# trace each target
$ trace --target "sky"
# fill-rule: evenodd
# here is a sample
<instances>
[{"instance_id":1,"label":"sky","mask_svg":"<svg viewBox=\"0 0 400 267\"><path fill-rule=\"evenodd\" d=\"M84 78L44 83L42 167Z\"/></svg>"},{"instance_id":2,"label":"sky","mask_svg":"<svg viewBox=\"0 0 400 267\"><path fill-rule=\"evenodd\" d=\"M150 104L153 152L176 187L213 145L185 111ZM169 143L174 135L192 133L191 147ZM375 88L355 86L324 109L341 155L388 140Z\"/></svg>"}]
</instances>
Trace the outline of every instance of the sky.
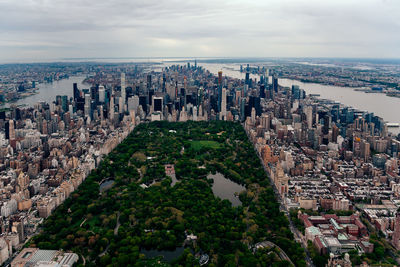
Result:
<instances>
[{"instance_id":1,"label":"sky","mask_svg":"<svg viewBox=\"0 0 400 267\"><path fill-rule=\"evenodd\" d=\"M43 61L66 58L158 57L333 57L400 58L400 0L248 0L244 1L228 0L79 0L0 0L0 62L18 62Z\"/></svg>"}]
</instances>

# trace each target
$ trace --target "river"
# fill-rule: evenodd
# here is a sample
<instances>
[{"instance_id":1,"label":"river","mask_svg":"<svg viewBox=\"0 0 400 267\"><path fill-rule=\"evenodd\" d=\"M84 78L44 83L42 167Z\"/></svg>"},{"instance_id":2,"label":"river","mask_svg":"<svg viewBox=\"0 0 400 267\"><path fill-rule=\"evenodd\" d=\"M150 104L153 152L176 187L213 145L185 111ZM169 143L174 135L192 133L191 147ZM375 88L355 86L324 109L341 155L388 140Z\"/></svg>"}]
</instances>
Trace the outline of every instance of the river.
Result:
<instances>
[{"instance_id":1,"label":"river","mask_svg":"<svg viewBox=\"0 0 400 267\"><path fill-rule=\"evenodd\" d=\"M72 76L70 78L52 82L53 83L42 83L37 86L38 90L38 94L19 99L14 102L6 103L1 107L9 107L14 104L17 105L26 105L32 107L37 103L43 101L50 103L56 100L56 95L66 95L69 97L73 97L73 83L77 83L79 89L87 88L90 86L82 84L82 83L86 76Z\"/></svg>"},{"instance_id":2,"label":"river","mask_svg":"<svg viewBox=\"0 0 400 267\"><path fill-rule=\"evenodd\" d=\"M355 108L364 111L372 112L386 121L392 123L400 123L400 98L390 97L380 93L366 93L359 91L355 91L354 88L325 85L314 83L304 83L296 80L288 79L279 79L278 81L279 85L289 87L293 85L298 85L305 90L307 94L319 94L320 98L327 99L339 102L347 106ZM222 70L224 75L235 78L244 79L246 74L239 72L240 64L224 64L200 63L199 65L207 69L214 74L217 75L218 71ZM388 128L392 133L397 134L400 132L400 128ZM250 74L250 78L259 80L259 75Z\"/></svg>"},{"instance_id":3,"label":"river","mask_svg":"<svg viewBox=\"0 0 400 267\"><path fill-rule=\"evenodd\" d=\"M319 94L321 98L333 100L354 108L365 111L372 112L376 115L382 117L385 121L393 123L400 123L400 98L390 97L380 93L373 94L356 91L350 87L346 87L332 86L313 83L303 83L299 81L290 79L279 79L279 85L284 86L298 85L309 94ZM89 87L82 84L84 76L76 76L51 83L38 84L39 93L19 100L12 103L7 103L1 107L8 107L12 104L20 105L24 104L31 106L40 101L45 101L49 103L55 101L56 95L66 95L71 98L73 91L73 83L77 82L80 89ZM244 79L246 74L239 72L240 64L201 63L197 64L217 75L218 71L222 70L224 75L235 78ZM400 130L399 128L389 128L390 131L397 134ZM175 63L172 61L164 61L164 67ZM259 80L259 75L250 74L250 78Z\"/></svg>"}]
</instances>

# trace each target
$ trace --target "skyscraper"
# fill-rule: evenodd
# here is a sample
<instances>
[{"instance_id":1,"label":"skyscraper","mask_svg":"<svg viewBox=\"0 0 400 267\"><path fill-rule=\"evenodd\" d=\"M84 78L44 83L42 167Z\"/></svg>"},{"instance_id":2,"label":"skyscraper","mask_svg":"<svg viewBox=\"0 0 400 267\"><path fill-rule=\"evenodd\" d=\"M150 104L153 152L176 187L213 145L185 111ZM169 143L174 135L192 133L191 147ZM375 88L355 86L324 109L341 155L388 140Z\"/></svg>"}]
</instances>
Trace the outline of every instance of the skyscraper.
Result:
<instances>
[{"instance_id":1,"label":"skyscraper","mask_svg":"<svg viewBox=\"0 0 400 267\"><path fill-rule=\"evenodd\" d=\"M273 76L272 80L273 84L272 82L274 92L278 92L278 78L277 78Z\"/></svg>"},{"instance_id":2,"label":"skyscraper","mask_svg":"<svg viewBox=\"0 0 400 267\"><path fill-rule=\"evenodd\" d=\"M150 89L152 86L152 78L151 74L148 74L147 77L147 89Z\"/></svg>"},{"instance_id":3,"label":"skyscraper","mask_svg":"<svg viewBox=\"0 0 400 267\"><path fill-rule=\"evenodd\" d=\"M9 140L15 140L16 138L14 125L14 121L13 120L9 120Z\"/></svg>"},{"instance_id":4,"label":"skyscraper","mask_svg":"<svg viewBox=\"0 0 400 267\"><path fill-rule=\"evenodd\" d=\"M306 108L305 106L305 111L307 123L308 128L311 129L313 125L313 110L311 106L307 106Z\"/></svg>"},{"instance_id":5,"label":"skyscraper","mask_svg":"<svg viewBox=\"0 0 400 267\"><path fill-rule=\"evenodd\" d=\"M218 86L222 86L222 78L223 80L222 74L223 74L222 70L218 72Z\"/></svg>"},{"instance_id":6,"label":"skyscraper","mask_svg":"<svg viewBox=\"0 0 400 267\"><path fill-rule=\"evenodd\" d=\"M219 71L218 74L218 102L217 104L219 113L221 111L221 107L222 91L222 71Z\"/></svg>"},{"instance_id":7,"label":"skyscraper","mask_svg":"<svg viewBox=\"0 0 400 267\"><path fill-rule=\"evenodd\" d=\"M90 95L91 94L85 94L85 100L84 109L84 113L85 117L89 117L91 112L90 107L91 102Z\"/></svg>"},{"instance_id":8,"label":"skyscraper","mask_svg":"<svg viewBox=\"0 0 400 267\"><path fill-rule=\"evenodd\" d=\"M126 76L125 78L125 73L122 72L121 75L121 90L122 106L120 107L120 111L124 112L124 107L126 100L126 80L125 82Z\"/></svg>"},{"instance_id":9,"label":"skyscraper","mask_svg":"<svg viewBox=\"0 0 400 267\"><path fill-rule=\"evenodd\" d=\"M250 64L247 64L246 71L245 80L245 84L248 85L250 84L250 78L249 74L250 76L249 70L250 72L249 65Z\"/></svg>"},{"instance_id":10,"label":"skyscraper","mask_svg":"<svg viewBox=\"0 0 400 267\"><path fill-rule=\"evenodd\" d=\"M105 101L105 87L101 85L99 87L99 102L104 103Z\"/></svg>"},{"instance_id":11,"label":"skyscraper","mask_svg":"<svg viewBox=\"0 0 400 267\"><path fill-rule=\"evenodd\" d=\"M77 101L80 97L80 92L78 88L77 83L73 83L73 97L74 101Z\"/></svg>"},{"instance_id":12,"label":"skyscraper","mask_svg":"<svg viewBox=\"0 0 400 267\"><path fill-rule=\"evenodd\" d=\"M152 99L153 103L152 107L154 112L160 111L161 113L163 110L163 99L162 97L158 97L154 96Z\"/></svg>"},{"instance_id":13,"label":"skyscraper","mask_svg":"<svg viewBox=\"0 0 400 267\"><path fill-rule=\"evenodd\" d=\"M226 92L226 88L222 88L222 92L221 97L222 97L221 102L221 106L220 119L222 120L226 120L226 112L227 114L226 107L226 98L227 100Z\"/></svg>"},{"instance_id":14,"label":"skyscraper","mask_svg":"<svg viewBox=\"0 0 400 267\"><path fill-rule=\"evenodd\" d=\"M114 96L111 96L110 100L109 113L109 119L112 121L114 118Z\"/></svg>"}]
</instances>

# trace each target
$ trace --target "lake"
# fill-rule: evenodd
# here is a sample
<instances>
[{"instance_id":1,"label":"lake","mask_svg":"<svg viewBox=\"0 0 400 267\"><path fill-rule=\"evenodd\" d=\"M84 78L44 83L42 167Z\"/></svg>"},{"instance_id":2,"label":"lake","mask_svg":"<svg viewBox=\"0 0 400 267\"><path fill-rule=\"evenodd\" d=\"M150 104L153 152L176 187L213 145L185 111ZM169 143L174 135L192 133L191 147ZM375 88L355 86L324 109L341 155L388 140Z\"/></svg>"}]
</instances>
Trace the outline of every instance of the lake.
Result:
<instances>
[{"instance_id":1,"label":"lake","mask_svg":"<svg viewBox=\"0 0 400 267\"><path fill-rule=\"evenodd\" d=\"M174 250L160 250L152 249L148 250L146 249L142 249L141 248L140 253L144 254L147 258L152 258L160 256L162 256L165 262L170 262L182 255L182 252L183 254L185 248L183 247L178 247Z\"/></svg>"},{"instance_id":2,"label":"lake","mask_svg":"<svg viewBox=\"0 0 400 267\"><path fill-rule=\"evenodd\" d=\"M220 197L221 199L225 199L230 201L234 207L240 206L242 204L238 196L235 196L235 192L237 195L241 192L246 189L245 187L234 182L226 178L220 173L215 173L217 174L210 174L206 177L209 179L213 179L212 192L213 190L214 195Z\"/></svg>"},{"instance_id":3,"label":"lake","mask_svg":"<svg viewBox=\"0 0 400 267\"><path fill-rule=\"evenodd\" d=\"M112 188L113 184L114 184L114 180L110 179L108 180L107 180L101 183L99 189L100 192L103 192L111 188Z\"/></svg>"}]
</instances>

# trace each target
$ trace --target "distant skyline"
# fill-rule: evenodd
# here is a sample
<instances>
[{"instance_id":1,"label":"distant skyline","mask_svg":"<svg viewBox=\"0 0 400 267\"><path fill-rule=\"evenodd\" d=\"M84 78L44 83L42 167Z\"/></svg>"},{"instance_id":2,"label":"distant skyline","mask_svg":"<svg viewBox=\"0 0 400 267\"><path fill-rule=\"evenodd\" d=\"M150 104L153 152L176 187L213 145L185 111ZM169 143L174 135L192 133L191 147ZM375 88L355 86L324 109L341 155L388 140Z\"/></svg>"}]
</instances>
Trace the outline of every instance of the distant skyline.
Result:
<instances>
[{"instance_id":1,"label":"distant skyline","mask_svg":"<svg viewBox=\"0 0 400 267\"><path fill-rule=\"evenodd\" d=\"M269 0L252 0L248 1L226 0L173 0L169 1L149 0L115 0L111 1L97 0L34 0L28 1L0 0L0 63L15 62L36 62L70 58L180 57L307 57L400 58L400 22L397 17L400 12L400 1L394 0Z\"/></svg>"}]
</instances>

